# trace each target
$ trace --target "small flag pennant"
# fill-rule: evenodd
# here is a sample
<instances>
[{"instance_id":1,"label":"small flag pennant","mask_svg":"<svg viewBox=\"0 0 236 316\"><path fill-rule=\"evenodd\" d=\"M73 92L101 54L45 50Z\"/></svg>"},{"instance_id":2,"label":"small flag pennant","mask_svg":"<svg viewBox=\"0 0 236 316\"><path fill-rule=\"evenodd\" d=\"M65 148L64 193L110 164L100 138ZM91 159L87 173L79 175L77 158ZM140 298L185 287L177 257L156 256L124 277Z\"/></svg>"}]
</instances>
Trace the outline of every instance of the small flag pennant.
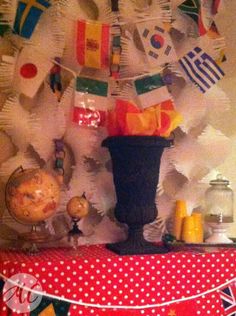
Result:
<instances>
[{"instance_id":1,"label":"small flag pennant","mask_svg":"<svg viewBox=\"0 0 236 316\"><path fill-rule=\"evenodd\" d=\"M218 7L217 3L212 0L200 1L202 0L187 0L177 7L181 10L181 11L195 21L198 27L199 34L200 36L205 35L210 28L212 23L213 23L214 12L216 11Z\"/></svg>"},{"instance_id":2,"label":"small flag pennant","mask_svg":"<svg viewBox=\"0 0 236 316\"><path fill-rule=\"evenodd\" d=\"M182 316L187 315L196 316L198 315L195 301L186 301L184 302L176 303L166 307L166 310L163 316Z\"/></svg>"},{"instance_id":3,"label":"small flag pennant","mask_svg":"<svg viewBox=\"0 0 236 316\"><path fill-rule=\"evenodd\" d=\"M183 57L178 61L187 75L192 82L198 86L200 90L204 93L220 80L224 76L224 72L222 70L214 60L211 56L204 52L201 48L197 47L190 51Z\"/></svg>"},{"instance_id":4,"label":"small flag pennant","mask_svg":"<svg viewBox=\"0 0 236 316\"><path fill-rule=\"evenodd\" d=\"M94 127L103 126L105 125L107 111L109 103L107 98L108 94L108 83L104 81L101 81L84 77L77 77L76 81L75 102L73 113L73 121L81 125Z\"/></svg>"},{"instance_id":5,"label":"small flag pennant","mask_svg":"<svg viewBox=\"0 0 236 316\"><path fill-rule=\"evenodd\" d=\"M52 62L37 52L33 48L27 47L23 48L18 57L16 63L15 74L13 83L14 87L18 92L22 93L31 98L33 98L53 65Z\"/></svg>"},{"instance_id":6,"label":"small flag pennant","mask_svg":"<svg viewBox=\"0 0 236 316\"><path fill-rule=\"evenodd\" d=\"M177 60L177 56L171 39L169 34L161 23L158 24L156 21L145 22L137 23L137 29L143 45L146 55L148 61L151 67L155 67L163 64L172 62Z\"/></svg>"},{"instance_id":7,"label":"small flag pennant","mask_svg":"<svg viewBox=\"0 0 236 316\"><path fill-rule=\"evenodd\" d=\"M146 108L160 103L167 100L171 99L171 96L163 80L161 75L159 73L152 76L148 76L138 79L134 81L134 85L138 96L138 99L143 108Z\"/></svg>"},{"instance_id":8,"label":"small flag pennant","mask_svg":"<svg viewBox=\"0 0 236 316\"><path fill-rule=\"evenodd\" d=\"M77 43L76 48L77 60L80 65L83 66L99 69L106 68L109 66L110 42L110 25L97 22L77 21Z\"/></svg>"},{"instance_id":9,"label":"small flag pennant","mask_svg":"<svg viewBox=\"0 0 236 316\"><path fill-rule=\"evenodd\" d=\"M236 288L235 283L233 283L228 286L220 290L220 295L225 313L225 316L235 316L236 314Z\"/></svg>"},{"instance_id":10,"label":"small flag pennant","mask_svg":"<svg viewBox=\"0 0 236 316\"><path fill-rule=\"evenodd\" d=\"M207 33L207 35L210 39L214 39L216 44L218 47L218 57L215 58L216 63L219 65L227 60L226 58L225 51L225 43L224 39L220 34L218 30L214 21L213 22L210 28ZM222 44L223 42L223 46ZM221 49L220 47L221 45Z\"/></svg>"},{"instance_id":11,"label":"small flag pennant","mask_svg":"<svg viewBox=\"0 0 236 316\"><path fill-rule=\"evenodd\" d=\"M43 12L48 9L51 5L48 1L44 0L19 0L18 3L16 15L13 30L14 28L14 32L22 37L29 39L31 36Z\"/></svg>"},{"instance_id":12,"label":"small flag pennant","mask_svg":"<svg viewBox=\"0 0 236 316\"><path fill-rule=\"evenodd\" d=\"M200 0L187 0L178 6L178 7L181 11L190 17L198 24L199 18L200 9L201 3L200 5Z\"/></svg>"},{"instance_id":13,"label":"small flag pennant","mask_svg":"<svg viewBox=\"0 0 236 316\"><path fill-rule=\"evenodd\" d=\"M49 316L66 315L68 314L70 307L70 303L65 302L61 300L52 299L45 296L44 295L40 304L36 309L32 309L31 313L30 311L30 316Z\"/></svg>"}]
</instances>

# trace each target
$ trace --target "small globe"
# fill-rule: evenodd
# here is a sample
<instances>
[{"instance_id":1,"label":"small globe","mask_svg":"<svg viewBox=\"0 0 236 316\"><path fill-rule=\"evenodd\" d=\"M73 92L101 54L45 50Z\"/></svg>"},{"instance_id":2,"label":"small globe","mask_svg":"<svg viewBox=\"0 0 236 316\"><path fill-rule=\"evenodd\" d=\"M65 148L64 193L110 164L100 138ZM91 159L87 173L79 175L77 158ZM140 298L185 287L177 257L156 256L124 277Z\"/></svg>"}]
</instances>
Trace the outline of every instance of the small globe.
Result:
<instances>
[{"instance_id":1,"label":"small globe","mask_svg":"<svg viewBox=\"0 0 236 316\"><path fill-rule=\"evenodd\" d=\"M56 179L50 174L44 170L40 169L24 169L20 167L11 175L6 186L5 197L6 201L6 205L11 215L18 221L25 224L36 224L49 218L55 213L59 201L60 193L60 187Z\"/></svg>"},{"instance_id":2,"label":"small globe","mask_svg":"<svg viewBox=\"0 0 236 316\"><path fill-rule=\"evenodd\" d=\"M76 219L80 219L84 217L88 214L89 208L89 204L86 198L82 196L76 196L72 198L71 198L68 203L67 206L67 212L72 218Z\"/></svg>"}]
</instances>

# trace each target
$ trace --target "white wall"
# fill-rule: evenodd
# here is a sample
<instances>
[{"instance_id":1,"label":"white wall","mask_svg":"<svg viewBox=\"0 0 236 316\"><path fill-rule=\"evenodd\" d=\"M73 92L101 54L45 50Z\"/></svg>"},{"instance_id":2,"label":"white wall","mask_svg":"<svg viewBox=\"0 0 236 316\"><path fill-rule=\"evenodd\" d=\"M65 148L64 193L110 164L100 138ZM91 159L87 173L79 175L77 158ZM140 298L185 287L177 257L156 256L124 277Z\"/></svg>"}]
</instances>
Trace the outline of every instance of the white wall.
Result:
<instances>
[{"instance_id":1,"label":"white wall","mask_svg":"<svg viewBox=\"0 0 236 316\"><path fill-rule=\"evenodd\" d=\"M235 221L236 219L236 0L224 0L224 9L221 14L218 15L216 21L217 26L221 34L225 37L227 49L226 53L227 57L227 61L223 64L223 68L226 74L226 76L220 81L219 85L225 92L231 101L231 107L229 111L225 112L224 117L219 116L213 123L216 128L218 128L227 136L232 140L232 150L231 154L223 163L217 170L221 171L223 175L227 177L231 181L231 185L234 191L235 197ZM230 230L229 233L231 236L236 237L236 222Z\"/></svg>"}]
</instances>

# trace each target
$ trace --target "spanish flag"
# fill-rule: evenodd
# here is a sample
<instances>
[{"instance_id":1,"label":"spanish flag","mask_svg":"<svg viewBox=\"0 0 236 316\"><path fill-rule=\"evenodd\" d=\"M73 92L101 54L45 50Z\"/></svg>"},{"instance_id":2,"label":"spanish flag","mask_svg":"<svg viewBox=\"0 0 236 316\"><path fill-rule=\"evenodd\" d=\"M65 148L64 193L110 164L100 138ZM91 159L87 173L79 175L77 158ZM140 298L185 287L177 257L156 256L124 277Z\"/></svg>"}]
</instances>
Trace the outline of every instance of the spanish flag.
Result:
<instances>
[{"instance_id":1,"label":"spanish flag","mask_svg":"<svg viewBox=\"0 0 236 316\"><path fill-rule=\"evenodd\" d=\"M103 68L107 68L109 65L110 41L110 25L97 22L90 22L79 20L77 23L77 41L76 50L78 63L83 66L100 69Z\"/></svg>"}]
</instances>

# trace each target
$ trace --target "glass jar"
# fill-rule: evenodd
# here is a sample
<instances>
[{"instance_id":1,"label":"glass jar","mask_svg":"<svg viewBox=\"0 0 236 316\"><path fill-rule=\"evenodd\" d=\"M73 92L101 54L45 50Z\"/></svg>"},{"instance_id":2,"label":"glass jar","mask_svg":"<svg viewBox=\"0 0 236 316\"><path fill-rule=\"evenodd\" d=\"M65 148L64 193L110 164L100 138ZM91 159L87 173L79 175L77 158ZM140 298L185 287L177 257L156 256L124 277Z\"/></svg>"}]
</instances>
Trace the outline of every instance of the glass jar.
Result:
<instances>
[{"instance_id":1,"label":"glass jar","mask_svg":"<svg viewBox=\"0 0 236 316\"><path fill-rule=\"evenodd\" d=\"M216 179L210 181L210 187L206 190L205 197L206 208L205 213L205 220L209 222L220 222L229 223L233 222L233 192L229 185L229 181L223 178L221 174L219 174Z\"/></svg>"}]
</instances>

